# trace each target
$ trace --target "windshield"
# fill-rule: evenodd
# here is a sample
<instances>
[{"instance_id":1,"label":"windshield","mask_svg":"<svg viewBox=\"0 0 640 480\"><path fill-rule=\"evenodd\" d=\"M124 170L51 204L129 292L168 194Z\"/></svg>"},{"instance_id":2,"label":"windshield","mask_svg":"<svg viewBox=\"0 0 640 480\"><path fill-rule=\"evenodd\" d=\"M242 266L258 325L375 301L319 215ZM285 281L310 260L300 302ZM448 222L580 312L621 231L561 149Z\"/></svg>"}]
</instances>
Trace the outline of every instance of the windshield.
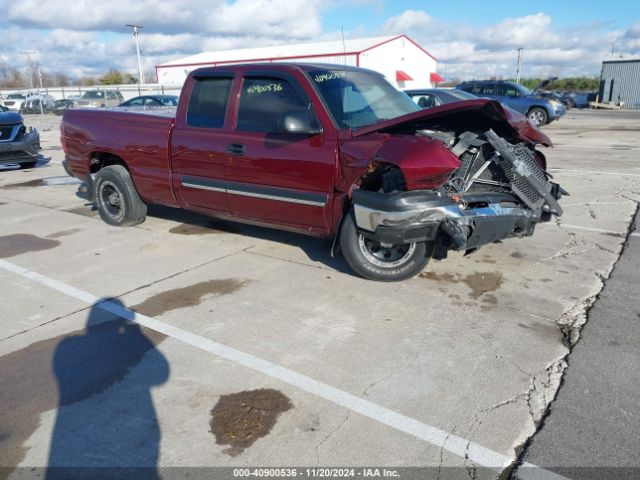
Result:
<instances>
[{"instance_id":1,"label":"windshield","mask_svg":"<svg viewBox=\"0 0 640 480\"><path fill-rule=\"evenodd\" d=\"M524 96L531 96L533 95L533 91L529 89L528 88L518 84L517 87L517 88L521 93Z\"/></svg>"},{"instance_id":2,"label":"windshield","mask_svg":"<svg viewBox=\"0 0 640 480\"><path fill-rule=\"evenodd\" d=\"M421 110L406 94L397 90L380 75L372 72L365 71L330 69L309 71L309 75L329 109L335 121L340 128L356 128Z\"/></svg>"},{"instance_id":3,"label":"windshield","mask_svg":"<svg viewBox=\"0 0 640 480\"><path fill-rule=\"evenodd\" d=\"M82 96L83 99L100 99L104 98L104 92L98 91L86 91Z\"/></svg>"},{"instance_id":4,"label":"windshield","mask_svg":"<svg viewBox=\"0 0 640 480\"><path fill-rule=\"evenodd\" d=\"M447 93L452 96L461 100L465 100L478 99L478 97L477 96L462 90L447 90L446 94Z\"/></svg>"},{"instance_id":5,"label":"windshield","mask_svg":"<svg viewBox=\"0 0 640 480\"><path fill-rule=\"evenodd\" d=\"M24 99L27 97L23 94L9 94L8 96L7 94L7 99Z\"/></svg>"}]
</instances>

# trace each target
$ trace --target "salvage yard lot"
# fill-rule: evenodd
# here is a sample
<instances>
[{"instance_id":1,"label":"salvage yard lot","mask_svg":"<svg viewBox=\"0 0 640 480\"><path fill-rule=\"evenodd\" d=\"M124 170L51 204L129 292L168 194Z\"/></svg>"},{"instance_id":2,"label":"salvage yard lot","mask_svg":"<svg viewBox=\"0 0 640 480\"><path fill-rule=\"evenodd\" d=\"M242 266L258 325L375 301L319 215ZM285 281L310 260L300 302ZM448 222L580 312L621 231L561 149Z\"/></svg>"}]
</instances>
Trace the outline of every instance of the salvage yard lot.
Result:
<instances>
[{"instance_id":1,"label":"salvage yard lot","mask_svg":"<svg viewBox=\"0 0 640 480\"><path fill-rule=\"evenodd\" d=\"M565 212L560 222L539 226L533 237L491 245L468 257L456 254L441 262L432 261L418 278L391 284L366 281L351 274L342 258L329 257L330 241L210 219L165 207L152 207L145 224L125 229L109 227L101 221L63 169L56 118L47 117L42 137L43 155L52 159L29 171L0 169L0 280L4 285L0 307L0 437L6 446L0 452L0 466L44 466L48 465L112 466L116 457L122 466L196 467L207 466L389 466L463 467L461 472L488 465L497 473L515 459L516 451L533 433L560 382L570 341L576 341L585 309L590 306L617 259L640 197L640 132L638 112L573 111L543 129L557 145L545 151L552 174L571 195L560 200ZM129 315L127 308L140 313L141 331L118 317ZM247 404L263 412L257 422ZM94 454L74 455L81 448ZM96 306L96 299L114 299ZM39 116L25 120L37 125Z\"/></svg>"}]
</instances>

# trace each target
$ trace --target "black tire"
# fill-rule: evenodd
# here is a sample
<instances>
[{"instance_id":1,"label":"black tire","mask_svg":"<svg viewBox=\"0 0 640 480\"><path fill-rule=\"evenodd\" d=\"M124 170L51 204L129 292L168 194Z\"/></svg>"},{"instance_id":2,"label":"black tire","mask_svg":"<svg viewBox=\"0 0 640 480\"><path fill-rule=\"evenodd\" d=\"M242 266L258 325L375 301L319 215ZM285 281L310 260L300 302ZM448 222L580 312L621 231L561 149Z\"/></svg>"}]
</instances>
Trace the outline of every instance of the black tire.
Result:
<instances>
[{"instance_id":1,"label":"black tire","mask_svg":"<svg viewBox=\"0 0 640 480\"><path fill-rule=\"evenodd\" d=\"M535 108L531 108L527 114L527 117L531 120L534 125L539 126L544 125L548 123L548 115L546 111L542 108L538 107L533 107Z\"/></svg>"},{"instance_id":2,"label":"black tire","mask_svg":"<svg viewBox=\"0 0 640 480\"><path fill-rule=\"evenodd\" d=\"M353 210L349 210L344 219L340 232L340 246L344 256L351 269L359 275L367 279L386 282L399 281L412 277L422 271L428 262L431 251L427 249L427 244L423 242L385 246L375 241L368 239L357 232Z\"/></svg>"},{"instance_id":3,"label":"black tire","mask_svg":"<svg viewBox=\"0 0 640 480\"><path fill-rule=\"evenodd\" d=\"M141 199L126 168L120 165L113 165L102 168L96 175L93 190L95 204L103 221L110 225L117 226L132 226L143 222L146 218L147 206Z\"/></svg>"},{"instance_id":4,"label":"black tire","mask_svg":"<svg viewBox=\"0 0 640 480\"><path fill-rule=\"evenodd\" d=\"M20 168L23 169L28 169L36 167L37 161L29 161L31 162L26 162L20 163Z\"/></svg>"}]
</instances>

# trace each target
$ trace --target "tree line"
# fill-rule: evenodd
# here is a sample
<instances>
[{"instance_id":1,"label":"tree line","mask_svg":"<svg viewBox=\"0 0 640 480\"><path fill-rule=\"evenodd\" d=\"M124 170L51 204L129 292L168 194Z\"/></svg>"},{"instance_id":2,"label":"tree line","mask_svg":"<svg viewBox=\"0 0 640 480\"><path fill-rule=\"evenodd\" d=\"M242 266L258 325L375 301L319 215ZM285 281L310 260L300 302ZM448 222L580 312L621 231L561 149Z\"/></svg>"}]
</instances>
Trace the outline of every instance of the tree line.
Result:
<instances>
[{"instance_id":1,"label":"tree line","mask_svg":"<svg viewBox=\"0 0 640 480\"><path fill-rule=\"evenodd\" d=\"M551 82L543 88L546 90L573 91L594 91L599 89L599 85L600 79L597 77L583 77L576 77L560 78ZM537 87L544 79L538 78L521 79L521 84L530 89Z\"/></svg>"},{"instance_id":2,"label":"tree line","mask_svg":"<svg viewBox=\"0 0 640 480\"><path fill-rule=\"evenodd\" d=\"M89 85L104 85L135 84L139 83L137 77L129 73L112 69L102 75L94 76L82 76L78 77L72 76L60 71L49 71L41 69L38 63L34 62L31 69L18 68L10 66L0 61L0 89L30 89L32 85L34 90L41 86L45 88L52 87L82 86ZM150 78L155 78L155 72L154 72Z\"/></svg>"}]
</instances>

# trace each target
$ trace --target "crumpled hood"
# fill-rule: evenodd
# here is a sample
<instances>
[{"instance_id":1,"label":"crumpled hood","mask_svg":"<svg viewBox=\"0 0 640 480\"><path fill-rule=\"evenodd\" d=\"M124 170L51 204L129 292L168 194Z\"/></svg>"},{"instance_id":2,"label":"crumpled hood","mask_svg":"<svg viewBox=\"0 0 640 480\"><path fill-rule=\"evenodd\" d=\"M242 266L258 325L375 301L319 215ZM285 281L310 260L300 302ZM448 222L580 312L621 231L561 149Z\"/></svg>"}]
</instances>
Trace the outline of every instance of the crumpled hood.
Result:
<instances>
[{"instance_id":1,"label":"crumpled hood","mask_svg":"<svg viewBox=\"0 0 640 480\"><path fill-rule=\"evenodd\" d=\"M503 136L516 137L524 141L551 147L552 143L548 136L531 124L525 116L509 108L505 108L498 101L485 99L469 100L446 104L436 107L418 111L360 128L352 132L353 137L358 137L376 132L385 133L392 133L405 132L409 130L434 129L460 131L479 129L485 131L492 129Z\"/></svg>"},{"instance_id":2,"label":"crumpled hood","mask_svg":"<svg viewBox=\"0 0 640 480\"><path fill-rule=\"evenodd\" d=\"M19 124L23 122L23 118L19 113L15 112L0 112L0 126L13 125Z\"/></svg>"}]
</instances>

